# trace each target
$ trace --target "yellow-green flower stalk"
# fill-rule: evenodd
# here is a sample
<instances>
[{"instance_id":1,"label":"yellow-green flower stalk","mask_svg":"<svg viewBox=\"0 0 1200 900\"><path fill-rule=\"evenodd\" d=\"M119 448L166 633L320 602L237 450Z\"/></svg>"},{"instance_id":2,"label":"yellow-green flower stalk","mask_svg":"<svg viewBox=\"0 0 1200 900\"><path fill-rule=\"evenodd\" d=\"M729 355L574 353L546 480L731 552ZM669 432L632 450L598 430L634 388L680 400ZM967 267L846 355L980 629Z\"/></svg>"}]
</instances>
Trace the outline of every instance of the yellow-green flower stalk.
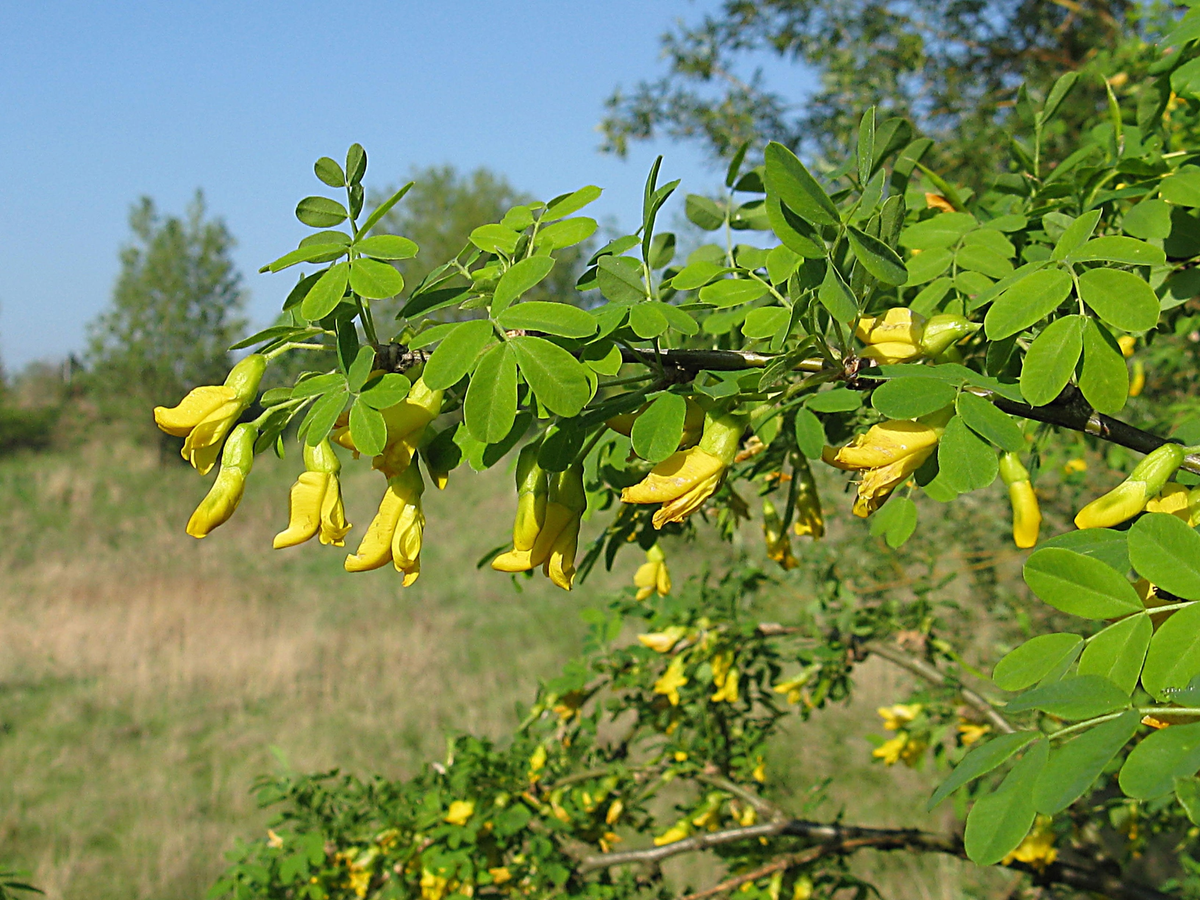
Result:
<instances>
[{"instance_id":1,"label":"yellow-green flower stalk","mask_svg":"<svg viewBox=\"0 0 1200 900\"><path fill-rule=\"evenodd\" d=\"M637 588L636 599L640 601L645 599L655 592L660 596L665 596L671 591L671 583L664 554L659 544L656 543L646 551L646 561L636 571L634 577L634 583Z\"/></svg>"},{"instance_id":2,"label":"yellow-green flower stalk","mask_svg":"<svg viewBox=\"0 0 1200 900\"><path fill-rule=\"evenodd\" d=\"M514 550L493 559L492 567L500 571L515 572L526 571L541 565L544 573L555 584L566 591L571 589L576 568L574 564L581 519L586 507L582 464L575 464L562 473L537 475L541 468L536 466L536 453L532 453L524 478L518 486L526 488L526 508L524 516L519 509L514 529ZM539 484L543 477L547 487L541 521L537 521ZM531 534L532 542L528 550L520 549L520 545L528 543Z\"/></svg>"},{"instance_id":3,"label":"yellow-green flower stalk","mask_svg":"<svg viewBox=\"0 0 1200 900\"><path fill-rule=\"evenodd\" d=\"M303 455L306 471L300 474L291 489L289 500L289 524L286 530L276 535L273 542L274 549L296 546L318 535L321 544L344 546L344 538L352 526L345 520L339 477L341 464L327 438L314 447L304 443Z\"/></svg>"},{"instance_id":4,"label":"yellow-green flower stalk","mask_svg":"<svg viewBox=\"0 0 1200 900\"><path fill-rule=\"evenodd\" d=\"M193 513L186 526L186 533L196 538L204 538L214 529L228 520L234 513L242 498L246 479L252 468L254 456L254 444L258 435L257 428L247 423L235 427L225 443L217 476L208 493Z\"/></svg>"},{"instance_id":5,"label":"yellow-green flower stalk","mask_svg":"<svg viewBox=\"0 0 1200 900\"><path fill-rule=\"evenodd\" d=\"M768 558L779 564L785 571L795 568L799 563L793 553L789 537L773 504L770 500L764 499L762 507L763 511L763 532L766 545Z\"/></svg>"},{"instance_id":6,"label":"yellow-green flower stalk","mask_svg":"<svg viewBox=\"0 0 1200 900\"><path fill-rule=\"evenodd\" d=\"M698 446L674 453L658 465L638 484L623 489L621 498L624 503L639 504L662 503L661 508L653 514L654 528L660 529L669 522L681 522L697 510L721 485L734 459L745 424L745 418L726 413L722 414L707 413L705 417L704 431Z\"/></svg>"},{"instance_id":7,"label":"yellow-green flower stalk","mask_svg":"<svg viewBox=\"0 0 1200 900\"><path fill-rule=\"evenodd\" d=\"M1001 477L1007 486L1013 515L1012 524L1013 539L1018 548L1025 549L1035 546L1037 542L1042 518L1037 498L1027 471L1015 453L1005 453L1001 458L999 469Z\"/></svg>"},{"instance_id":8,"label":"yellow-green flower stalk","mask_svg":"<svg viewBox=\"0 0 1200 900\"><path fill-rule=\"evenodd\" d=\"M1076 515L1074 521L1078 529L1114 526L1131 518L1144 510L1148 501L1160 492L1168 480L1181 465L1185 457L1185 449L1177 444L1167 443L1148 454L1134 469L1126 480L1111 491L1088 504Z\"/></svg>"},{"instance_id":9,"label":"yellow-green flower stalk","mask_svg":"<svg viewBox=\"0 0 1200 900\"><path fill-rule=\"evenodd\" d=\"M518 457L516 468L516 481L518 496L517 511L513 527L513 549L496 557L492 562L492 567L499 571L516 573L533 569L531 554L535 541L545 522L547 498L549 489L547 473L536 463L541 444L532 442L523 448Z\"/></svg>"},{"instance_id":10,"label":"yellow-green flower stalk","mask_svg":"<svg viewBox=\"0 0 1200 900\"><path fill-rule=\"evenodd\" d=\"M795 518L793 527L797 536L809 535L816 541L825 535L823 512L814 477L806 458L796 453L797 463L793 472L797 480L794 513Z\"/></svg>"},{"instance_id":11,"label":"yellow-green flower stalk","mask_svg":"<svg viewBox=\"0 0 1200 900\"><path fill-rule=\"evenodd\" d=\"M223 441L243 412L254 400L268 361L262 354L251 354L235 365L222 385L207 385L198 387L189 392L176 407L155 407L154 414L156 423L163 432L186 439L180 454L201 474L207 474L215 463Z\"/></svg>"},{"instance_id":12,"label":"yellow-green flower stalk","mask_svg":"<svg viewBox=\"0 0 1200 900\"><path fill-rule=\"evenodd\" d=\"M403 585L410 586L420 575L420 553L425 521L421 501L424 485L418 466L409 465L401 473L388 477L388 486L378 510L355 554L346 557L344 568L350 572L373 570L392 562L397 570L404 574Z\"/></svg>"}]
</instances>

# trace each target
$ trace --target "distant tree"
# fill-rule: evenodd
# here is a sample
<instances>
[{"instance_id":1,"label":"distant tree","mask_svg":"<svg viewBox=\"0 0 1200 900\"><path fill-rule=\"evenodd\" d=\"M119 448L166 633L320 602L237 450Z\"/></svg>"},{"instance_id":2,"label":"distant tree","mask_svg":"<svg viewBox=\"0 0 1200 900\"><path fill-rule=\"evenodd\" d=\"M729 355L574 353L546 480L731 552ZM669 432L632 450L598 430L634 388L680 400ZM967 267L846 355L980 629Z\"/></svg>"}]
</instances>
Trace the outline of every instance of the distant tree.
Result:
<instances>
[{"instance_id":1,"label":"distant tree","mask_svg":"<svg viewBox=\"0 0 1200 900\"><path fill-rule=\"evenodd\" d=\"M110 411L127 409L142 418L150 405L175 403L194 385L220 382L229 366L228 346L242 335L246 322L240 315L245 299L241 276L230 255L236 243L222 219L208 218L204 195L198 190L184 217L161 215L150 197L143 197L130 211L131 242L120 251L121 269L113 293L111 306L89 325L90 384L100 404Z\"/></svg>"},{"instance_id":2,"label":"distant tree","mask_svg":"<svg viewBox=\"0 0 1200 900\"><path fill-rule=\"evenodd\" d=\"M681 22L661 39L671 69L664 78L612 94L602 126L606 149L624 155L630 142L659 135L700 142L715 158L728 157L742 142L778 140L814 159L841 158L853 141L863 109L877 104L880 116L904 116L941 145L933 164L978 187L1007 161L1011 115L1022 80L1033 94L1044 93L1064 71L1093 70L1095 76L1081 81L1061 115L1054 152L1076 145L1081 127L1107 106L1107 95L1101 73L1123 73L1113 87L1134 89L1156 54L1145 40L1177 15L1170 4L1155 0L763 0L729 0L698 22ZM757 64L772 56L809 68L817 78L816 90L808 98L767 82Z\"/></svg>"}]
</instances>

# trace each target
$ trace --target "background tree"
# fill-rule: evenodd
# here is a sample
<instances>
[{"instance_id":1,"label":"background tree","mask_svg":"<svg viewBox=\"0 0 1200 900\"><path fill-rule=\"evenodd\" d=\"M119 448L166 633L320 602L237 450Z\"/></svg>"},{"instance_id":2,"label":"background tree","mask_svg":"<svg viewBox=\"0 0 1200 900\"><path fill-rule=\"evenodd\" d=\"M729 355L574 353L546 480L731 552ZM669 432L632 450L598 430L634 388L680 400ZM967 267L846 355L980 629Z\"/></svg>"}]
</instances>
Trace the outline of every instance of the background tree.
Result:
<instances>
[{"instance_id":1,"label":"background tree","mask_svg":"<svg viewBox=\"0 0 1200 900\"><path fill-rule=\"evenodd\" d=\"M853 141L861 110L876 104L881 116L903 116L940 145L933 165L976 187L1008 159L1008 126L1022 80L1032 94L1042 94L1065 71L1087 70L1096 76L1082 81L1059 116L1055 139L1044 145L1056 152L1077 142L1080 127L1108 102L1101 73L1119 73L1114 85L1136 84L1155 55L1148 41L1174 16L1162 2L1135 3L1130 0L904 0L728 0L717 13L664 34L661 42L671 70L664 78L612 94L602 126L606 149L624 155L630 141L661 135L701 142L716 158L727 157L743 142L777 140L814 158L841 158ZM747 79L737 74L765 56L774 56L814 70L819 87L804 99L768 84L759 68Z\"/></svg>"},{"instance_id":2,"label":"background tree","mask_svg":"<svg viewBox=\"0 0 1200 900\"><path fill-rule=\"evenodd\" d=\"M241 277L230 255L236 242L221 219L208 217L203 193L198 190L184 216L161 216L152 199L145 196L132 208L129 219L133 240L120 252L121 266L110 308L89 325L90 344L87 357L91 370L91 386L102 406L144 419L146 406L162 403L196 385L221 379L229 364L228 346L242 334L246 324L240 313L246 300Z\"/></svg>"}]
</instances>

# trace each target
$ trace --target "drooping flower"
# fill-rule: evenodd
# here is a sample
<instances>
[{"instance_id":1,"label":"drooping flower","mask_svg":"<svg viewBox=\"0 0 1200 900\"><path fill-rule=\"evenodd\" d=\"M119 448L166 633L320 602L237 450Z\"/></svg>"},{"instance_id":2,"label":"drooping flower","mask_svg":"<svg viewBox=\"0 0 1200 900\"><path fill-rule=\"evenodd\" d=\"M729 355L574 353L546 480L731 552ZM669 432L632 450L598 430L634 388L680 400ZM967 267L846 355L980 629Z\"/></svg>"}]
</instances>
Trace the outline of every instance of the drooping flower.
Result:
<instances>
[{"instance_id":1,"label":"drooping flower","mask_svg":"<svg viewBox=\"0 0 1200 900\"><path fill-rule=\"evenodd\" d=\"M809 535L816 541L825 535L823 511L812 471L805 458L798 454L795 472L797 480L795 502L795 519L793 527L797 536Z\"/></svg>"},{"instance_id":2,"label":"drooping flower","mask_svg":"<svg viewBox=\"0 0 1200 900\"><path fill-rule=\"evenodd\" d=\"M897 736L883 743L872 751L872 757L881 759L885 765L891 766L900 761L904 762L908 767L914 767L920 760L928 745L924 740L915 738L907 732L901 731Z\"/></svg>"},{"instance_id":3,"label":"drooping flower","mask_svg":"<svg viewBox=\"0 0 1200 900\"><path fill-rule=\"evenodd\" d=\"M659 632L639 634L637 639L642 645L659 653L669 653L687 633L687 627L678 625L669 627Z\"/></svg>"},{"instance_id":4,"label":"drooping flower","mask_svg":"<svg viewBox=\"0 0 1200 900\"><path fill-rule=\"evenodd\" d=\"M343 546L345 534L352 528L345 519L339 479L341 465L327 438L314 447L304 442L303 453L306 471L300 474L291 489L289 500L289 524L286 530L276 535L272 545L277 549L294 546L306 542L318 534L321 544Z\"/></svg>"},{"instance_id":5,"label":"drooping flower","mask_svg":"<svg viewBox=\"0 0 1200 900\"><path fill-rule=\"evenodd\" d=\"M186 533L196 538L204 538L214 529L228 520L234 513L242 498L246 479L252 468L254 456L254 444L258 435L257 429L249 423L235 426L225 444L217 477L208 493L193 513L186 526Z\"/></svg>"},{"instance_id":6,"label":"drooping flower","mask_svg":"<svg viewBox=\"0 0 1200 900\"><path fill-rule=\"evenodd\" d=\"M443 820L450 824L462 826L466 824L474 813L475 805L473 801L468 801L456 800L451 802L448 811Z\"/></svg>"},{"instance_id":7,"label":"drooping flower","mask_svg":"<svg viewBox=\"0 0 1200 900\"><path fill-rule=\"evenodd\" d=\"M408 466L399 474L389 477L388 486L375 517L369 526L355 554L346 557L344 567L349 573L376 569L392 562L397 570L404 574L403 586L410 586L420 575L420 553L425 519L421 504L424 482L417 466Z\"/></svg>"},{"instance_id":8,"label":"drooping flower","mask_svg":"<svg viewBox=\"0 0 1200 900\"><path fill-rule=\"evenodd\" d=\"M659 544L657 542L646 551L646 561L636 571L634 577L634 583L637 588L636 599L640 601L645 599L655 592L660 596L665 596L671 591L671 582L664 554Z\"/></svg>"},{"instance_id":9,"label":"drooping flower","mask_svg":"<svg viewBox=\"0 0 1200 900\"><path fill-rule=\"evenodd\" d=\"M380 411L384 419L386 430L386 440L383 452L373 459L372 465L390 478L407 468L418 449L427 426L440 414L443 391L428 389L422 377L418 377L412 384L404 400ZM354 452L356 459L359 452L350 433L348 413L343 413L337 420L332 436L334 442Z\"/></svg>"},{"instance_id":10,"label":"drooping flower","mask_svg":"<svg viewBox=\"0 0 1200 900\"><path fill-rule=\"evenodd\" d=\"M690 824L687 819L684 819L674 825L661 835L655 837L653 840L654 846L661 846L677 842L686 838L691 834L692 829Z\"/></svg>"},{"instance_id":11,"label":"drooping flower","mask_svg":"<svg viewBox=\"0 0 1200 900\"><path fill-rule=\"evenodd\" d=\"M1014 453L1005 453L1001 459L999 467L1000 474L1008 489L1013 514L1012 531L1014 542L1018 548L1025 549L1033 547L1037 542L1042 517L1036 496L1028 472Z\"/></svg>"},{"instance_id":12,"label":"drooping flower","mask_svg":"<svg viewBox=\"0 0 1200 900\"><path fill-rule=\"evenodd\" d=\"M1200 492L1194 489L1190 491L1184 486L1174 482L1166 483L1158 496L1146 502L1146 512L1159 512L1174 515L1194 527L1200 518Z\"/></svg>"},{"instance_id":13,"label":"drooping flower","mask_svg":"<svg viewBox=\"0 0 1200 900\"><path fill-rule=\"evenodd\" d=\"M792 551L789 537L775 508L771 501L764 499L763 504L763 531L768 557L782 567L786 571L794 568L800 564Z\"/></svg>"},{"instance_id":14,"label":"drooping flower","mask_svg":"<svg viewBox=\"0 0 1200 900\"><path fill-rule=\"evenodd\" d=\"M1167 481L1182 463L1185 456L1183 446L1167 442L1150 453L1136 466L1126 480L1111 491L1088 504L1076 515L1074 521L1077 528L1111 527L1125 521L1143 511L1149 500L1162 490Z\"/></svg>"},{"instance_id":15,"label":"drooping flower","mask_svg":"<svg viewBox=\"0 0 1200 900\"><path fill-rule=\"evenodd\" d=\"M155 422L163 432L186 439L180 454L201 474L207 474L215 463L223 441L241 415L255 399L260 382L267 365L267 358L260 354L250 354L232 368L223 385L205 385L191 390L176 407L155 407L154 412Z\"/></svg>"},{"instance_id":16,"label":"drooping flower","mask_svg":"<svg viewBox=\"0 0 1200 900\"><path fill-rule=\"evenodd\" d=\"M1132 376L1130 380L1128 392L1128 397L1138 397L1144 389L1146 380L1145 366L1143 360L1134 360L1132 364Z\"/></svg>"},{"instance_id":17,"label":"drooping flower","mask_svg":"<svg viewBox=\"0 0 1200 900\"><path fill-rule=\"evenodd\" d=\"M576 569L574 563L581 520L587 504L582 465L576 464L559 473L535 475L540 470L535 461L529 473L529 483L535 487L526 494L537 498L537 479L545 477L547 484L543 519L534 534L533 526L537 524L536 500L530 501L524 518L519 511L514 531L514 550L496 557L491 564L494 569L507 572L526 571L541 565L544 573L555 584L566 591L571 589ZM528 543L531 533L534 537L528 550L519 549L518 543Z\"/></svg>"},{"instance_id":18,"label":"drooping flower","mask_svg":"<svg viewBox=\"0 0 1200 900\"><path fill-rule=\"evenodd\" d=\"M718 689L709 697L712 702L725 702L734 703L739 699L739 686L740 674L738 668L733 665L734 658L732 652L727 651L716 655L711 661L713 686Z\"/></svg>"},{"instance_id":19,"label":"drooping flower","mask_svg":"<svg viewBox=\"0 0 1200 900\"><path fill-rule=\"evenodd\" d=\"M622 489L622 502L637 504L662 503L661 508L653 514L654 528L660 529L669 522L681 522L697 510L720 487L736 454L738 443L745 426L744 418L728 414L706 415L703 435L698 446L674 453L658 465L638 484Z\"/></svg>"},{"instance_id":20,"label":"drooping flower","mask_svg":"<svg viewBox=\"0 0 1200 900\"><path fill-rule=\"evenodd\" d=\"M516 468L516 482L518 494L517 511L513 527L513 549L495 558L491 566L498 571L519 572L533 568L531 552L538 535L545 523L548 483L547 473L536 463L541 444L530 443L523 448L518 457Z\"/></svg>"},{"instance_id":21,"label":"drooping flower","mask_svg":"<svg viewBox=\"0 0 1200 900\"><path fill-rule=\"evenodd\" d=\"M979 741L985 735L991 731L991 726L975 723L960 717L957 727L960 743L964 746L969 746Z\"/></svg>"},{"instance_id":22,"label":"drooping flower","mask_svg":"<svg viewBox=\"0 0 1200 900\"><path fill-rule=\"evenodd\" d=\"M895 704L889 707L881 707L877 709L877 714L884 719L884 726L885 730L897 731L901 730L917 718L923 709L923 704Z\"/></svg>"},{"instance_id":23,"label":"drooping flower","mask_svg":"<svg viewBox=\"0 0 1200 900\"><path fill-rule=\"evenodd\" d=\"M666 696L671 706L677 706L679 702L679 689L687 684L689 680L684 673L685 658L683 654L673 659L664 673L655 683L653 688L654 693Z\"/></svg>"},{"instance_id":24,"label":"drooping flower","mask_svg":"<svg viewBox=\"0 0 1200 900\"><path fill-rule=\"evenodd\" d=\"M955 343L977 330L980 326L957 314L938 314L927 320L918 313L903 307L892 307L881 315L860 317L854 334L866 345L860 356L885 364L905 363L942 354Z\"/></svg>"}]
</instances>

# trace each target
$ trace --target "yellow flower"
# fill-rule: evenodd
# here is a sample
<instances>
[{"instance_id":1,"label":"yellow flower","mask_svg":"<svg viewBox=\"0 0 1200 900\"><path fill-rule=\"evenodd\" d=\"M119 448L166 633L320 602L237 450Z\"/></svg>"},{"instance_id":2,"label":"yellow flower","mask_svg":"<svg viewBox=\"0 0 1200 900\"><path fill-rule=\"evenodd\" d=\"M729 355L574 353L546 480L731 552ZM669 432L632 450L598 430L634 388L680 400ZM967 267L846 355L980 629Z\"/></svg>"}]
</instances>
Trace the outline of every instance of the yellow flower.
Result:
<instances>
[{"instance_id":1,"label":"yellow flower","mask_svg":"<svg viewBox=\"0 0 1200 900\"><path fill-rule=\"evenodd\" d=\"M1088 468L1086 460L1079 458L1073 458L1063 465L1063 473L1066 475L1071 475L1086 472Z\"/></svg>"},{"instance_id":2,"label":"yellow flower","mask_svg":"<svg viewBox=\"0 0 1200 900\"><path fill-rule=\"evenodd\" d=\"M1136 339L1129 335L1123 335L1117 338L1117 342L1123 356L1127 359L1133 356L1136 346Z\"/></svg>"},{"instance_id":3,"label":"yellow flower","mask_svg":"<svg viewBox=\"0 0 1200 900\"><path fill-rule=\"evenodd\" d=\"M679 705L679 689L687 684L689 680L684 674L684 665L685 661L683 656L675 656L664 673L654 684L654 693L663 695L668 698L670 705L675 706Z\"/></svg>"},{"instance_id":4,"label":"yellow flower","mask_svg":"<svg viewBox=\"0 0 1200 900\"><path fill-rule=\"evenodd\" d=\"M795 568L799 563L792 551L789 537L772 503L768 500L763 500L763 532L766 545L768 558L777 563L786 571Z\"/></svg>"},{"instance_id":5,"label":"yellow flower","mask_svg":"<svg viewBox=\"0 0 1200 900\"><path fill-rule=\"evenodd\" d=\"M823 512L814 477L806 459L797 455L796 475L798 479L796 487L794 532L799 536L809 535L816 541L825 535Z\"/></svg>"},{"instance_id":6,"label":"yellow flower","mask_svg":"<svg viewBox=\"0 0 1200 900\"><path fill-rule=\"evenodd\" d=\"M387 436L384 452L373 459L373 467L380 470L389 478L405 470L409 465L417 449L426 428L440 413L443 391L428 389L422 378L418 377L412 385L406 398L401 402L381 411L386 426Z\"/></svg>"},{"instance_id":7,"label":"yellow flower","mask_svg":"<svg viewBox=\"0 0 1200 900\"><path fill-rule=\"evenodd\" d=\"M525 446L519 454L516 469L516 480L518 495L517 511L513 527L513 549L495 558L491 566L498 571L519 572L533 568L530 552L545 522L548 487L548 474L536 463L541 444L531 443Z\"/></svg>"},{"instance_id":8,"label":"yellow flower","mask_svg":"<svg viewBox=\"0 0 1200 900\"><path fill-rule=\"evenodd\" d=\"M1160 494L1146 503L1146 511L1171 514L1187 522L1191 521L1192 513L1189 492L1186 487L1174 482L1165 484Z\"/></svg>"},{"instance_id":9,"label":"yellow flower","mask_svg":"<svg viewBox=\"0 0 1200 900\"><path fill-rule=\"evenodd\" d=\"M424 482L417 466L408 466L402 473L389 477L388 486L375 517L369 526L355 554L347 557L343 566L349 573L375 569L392 562L397 570L404 574L403 586L409 586L418 578L420 571L420 553L425 519L421 504Z\"/></svg>"},{"instance_id":10,"label":"yellow flower","mask_svg":"<svg viewBox=\"0 0 1200 900\"><path fill-rule=\"evenodd\" d=\"M653 593L657 592L659 596L665 596L671 591L671 582L664 555L660 545L656 543L646 553L647 561L638 568L634 576L634 583L637 588L636 599L640 601L646 599Z\"/></svg>"},{"instance_id":11,"label":"yellow flower","mask_svg":"<svg viewBox=\"0 0 1200 900\"><path fill-rule=\"evenodd\" d=\"M642 645L659 653L669 653L675 646L687 633L687 628L683 626L671 626L660 632L638 634L638 640Z\"/></svg>"},{"instance_id":12,"label":"yellow flower","mask_svg":"<svg viewBox=\"0 0 1200 900\"><path fill-rule=\"evenodd\" d=\"M514 528L514 549L492 560L494 570L516 573L542 565L544 574L555 584L566 591L571 589L575 572L574 560L577 548L580 524L587 502L583 481L583 469L579 463L564 471L547 476L533 461L526 483L531 484L544 477L547 482L543 517L539 525L536 513L537 491L532 488L519 498L518 518ZM527 503L525 515L520 512L520 503L523 498ZM523 550L521 544L531 544Z\"/></svg>"},{"instance_id":13,"label":"yellow flower","mask_svg":"<svg viewBox=\"0 0 1200 900\"><path fill-rule=\"evenodd\" d=\"M303 454L306 469L292 486L289 499L289 524L287 529L274 537L274 549L296 546L319 534L320 543L343 547L344 537L351 527L345 520L339 480L341 465L327 438L315 447L304 443Z\"/></svg>"},{"instance_id":14,"label":"yellow flower","mask_svg":"<svg viewBox=\"0 0 1200 900\"><path fill-rule=\"evenodd\" d=\"M793 704L798 704L803 696L802 688L809 682L812 674L808 671L803 671L794 677L773 685L774 692L785 695L788 703Z\"/></svg>"},{"instance_id":15,"label":"yellow flower","mask_svg":"<svg viewBox=\"0 0 1200 900\"><path fill-rule=\"evenodd\" d=\"M1146 380L1145 367L1143 361L1139 360L1135 360L1132 365L1132 377L1130 381L1128 392L1128 397L1138 397L1144 389Z\"/></svg>"},{"instance_id":16,"label":"yellow flower","mask_svg":"<svg viewBox=\"0 0 1200 900\"><path fill-rule=\"evenodd\" d=\"M907 742L907 734L902 734L887 741L872 751L872 756L881 759L885 765L890 766L894 765L898 762Z\"/></svg>"},{"instance_id":17,"label":"yellow flower","mask_svg":"<svg viewBox=\"0 0 1200 900\"><path fill-rule=\"evenodd\" d=\"M513 878L508 868L503 867L494 867L487 870L492 879L492 883L497 885L506 883Z\"/></svg>"},{"instance_id":18,"label":"yellow flower","mask_svg":"<svg viewBox=\"0 0 1200 900\"><path fill-rule=\"evenodd\" d=\"M720 487L735 456L745 420L728 414L715 416L711 413L706 415L704 432L698 446L675 453L659 464L638 484L622 489L622 502L634 504L662 503L662 507L653 516L654 528L659 529L669 522L681 522L698 509Z\"/></svg>"},{"instance_id":19,"label":"yellow flower","mask_svg":"<svg viewBox=\"0 0 1200 900\"><path fill-rule=\"evenodd\" d=\"M1002 479L1008 487L1010 502L1013 512L1012 531L1014 542L1018 548L1025 549L1033 547L1037 542L1042 518L1036 495L1030 480L1028 472L1014 453L1005 453L1001 459L999 468Z\"/></svg>"},{"instance_id":20,"label":"yellow flower","mask_svg":"<svg viewBox=\"0 0 1200 900\"><path fill-rule=\"evenodd\" d=\"M923 704L895 704L889 707L879 707L876 713L884 719L884 726L885 730L897 731L901 730L918 716L923 709Z\"/></svg>"},{"instance_id":21,"label":"yellow flower","mask_svg":"<svg viewBox=\"0 0 1200 900\"><path fill-rule=\"evenodd\" d=\"M920 343L925 321L924 317L908 308L896 307L887 310L882 316L865 316L860 318L855 329L855 334L866 346L860 355L885 364L903 363L918 358L922 355Z\"/></svg>"},{"instance_id":22,"label":"yellow flower","mask_svg":"<svg viewBox=\"0 0 1200 900\"><path fill-rule=\"evenodd\" d=\"M1015 861L1027 864L1041 871L1057 859L1057 851L1054 845L1056 836L1051 826L1051 817L1039 815L1031 831L1016 848L1004 857L1000 864L1005 865Z\"/></svg>"},{"instance_id":23,"label":"yellow flower","mask_svg":"<svg viewBox=\"0 0 1200 900\"><path fill-rule=\"evenodd\" d=\"M987 725L976 724L965 719L960 718L957 728L960 741L963 746L969 746L977 742L986 734L991 731L991 727Z\"/></svg>"},{"instance_id":24,"label":"yellow flower","mask_svg":"<svg viewBox=\"0 0 1200 900\"><path fill-rule=\"evenodd\" d=\"M709 698L713 702L736 702L739 697L739 669L733 665L733 653L727 651L714 657L711 662L713 685L719 689Z\"/></svg>"},{"instance_id":25,"label":"yellow flower","mask_svg":"<svg viewBox=\"0 0 1200 900\"><path fill-rule=\"evenodd\" d=\"M440 900L445 895L448 885L448 879L436 874L428 868L423 868L420 881L421 895L422 900Z\"/></svg>"},{"instance_id":26,"label":"yellow flower","mask_svg":"<svg viewBox=\"0 0 1200 900\"><path fill-rule=\"evenodd\" d=\"M154 413L156 423L163 432L185 439L181 454L200 474L207 474L215 463L223 441L241 415L257 396L257 390L267 364L266 356L251 354L234 366L223 385L198 387L189 392L177 406L172 408L156 407Z\"/></svg>"},{"instance_id":27,"label":"yellow flower","mask_svg":"<svg viewBox=\"0 0 1200 900\"><path fill-rule=\"evenodd\" d=\"M545 766L547 759L547 751L544 745L539 745L531 755L529 762L529 770L528 775L531 782L537 781L540 777L539 773Z\"/></svg>"},{"instance_id":28,"label":"yellow flower","mask_svg":"<svg viewBox=\"0 0 1200 900\"><path fill-rule=\"evenodd\" d=\"M251 470L254 457L254 446L258 433L252 424L243 424L236 427L225 444L217 477L208 493L193 513L186 526L186 533L196 538L206 537L211 531L225 522L233 515L243 496L246 478Z\"/></svg>"},{"instance_id":29,"label":"yellow flower","mask_svg":"<svg viewBox=\"0 0 1200 900\"><path fill-rule=\"evenodd\" d=\"M623 800L617 799L610 804L605 816L605 823L610 826L615 824L619 820L624 808Z\"/></svg>"},{"instance_id":30,"label":"yellow flower","mask_svg":"<svg viewBox=\"0 0 1200 900\"><path fill-rule=\"evenodd\" d=\"M766 767L764 758L760 756L757 760L756 765L751 774L751 777L758 783L765 783L766 773Z\"/></svg>"},{"instance_id":31,"label":"yellow flower","mask_svg":"<svg viewBox=\"0 0 1200 900\"><path fill-rule=\"evenodd\" d=\"M1162 490L1167 480L1182 464L1185 450L1177 444L1167 443L1148 454L1133 470L1127 479L1110 492L1092 501L1077 514L1074 520L1076 527L1080 529L1114 526L1138 514L1145 508L1148 501Z\"/></svg>"},{"instance_id":32,"label":"yellow flower","mask_svg":"<svg viewBox=\"0 0 1200 900\"><path fill-rule=\"evenodd\" d=\"M807 876L801 876L796 879L793 891L792 900L811 900L814 893L814 885L811 879Z\"/></svg>"},{"instance_id":33,"label":"yellow flower","mask_svg":"<svg viewBox=\"0 0 1200 900\"><path fill-rule=\"evenodd\" d=\"M443 820L447 823L461 826L466 824L473 814L475 809L475 805L473 801L468 801L454 800L450 805L447 813Z\"/></svg>"},{"instance_id":34,"label":"yellow flower","mask_svg":"<svg viewBox=\"0 0 1200 900\"><path fill-rule=\"evenodd\" d=\"M827 463L841 469L864 471L853 509L855 516L866 517L882 505L895 488L916 471L935 450L951 413L947 410L914 420L891 420L872 426L865 434L859 435L849 444L835 451L827 447L823 456Z\"/></svg>"},{"instance_id":35,"label":"yellow flower","mask_svg":"<svg viewBox=\"0 0 1200 900\"><path fill-rule=\"evenodd\" d=\"M685 818L677 823L661 835L654 838L653 842L655 846L661 846L677 842L686 838L690 835L692 829L690 824Z\"/></svg>"}]
</instances>

